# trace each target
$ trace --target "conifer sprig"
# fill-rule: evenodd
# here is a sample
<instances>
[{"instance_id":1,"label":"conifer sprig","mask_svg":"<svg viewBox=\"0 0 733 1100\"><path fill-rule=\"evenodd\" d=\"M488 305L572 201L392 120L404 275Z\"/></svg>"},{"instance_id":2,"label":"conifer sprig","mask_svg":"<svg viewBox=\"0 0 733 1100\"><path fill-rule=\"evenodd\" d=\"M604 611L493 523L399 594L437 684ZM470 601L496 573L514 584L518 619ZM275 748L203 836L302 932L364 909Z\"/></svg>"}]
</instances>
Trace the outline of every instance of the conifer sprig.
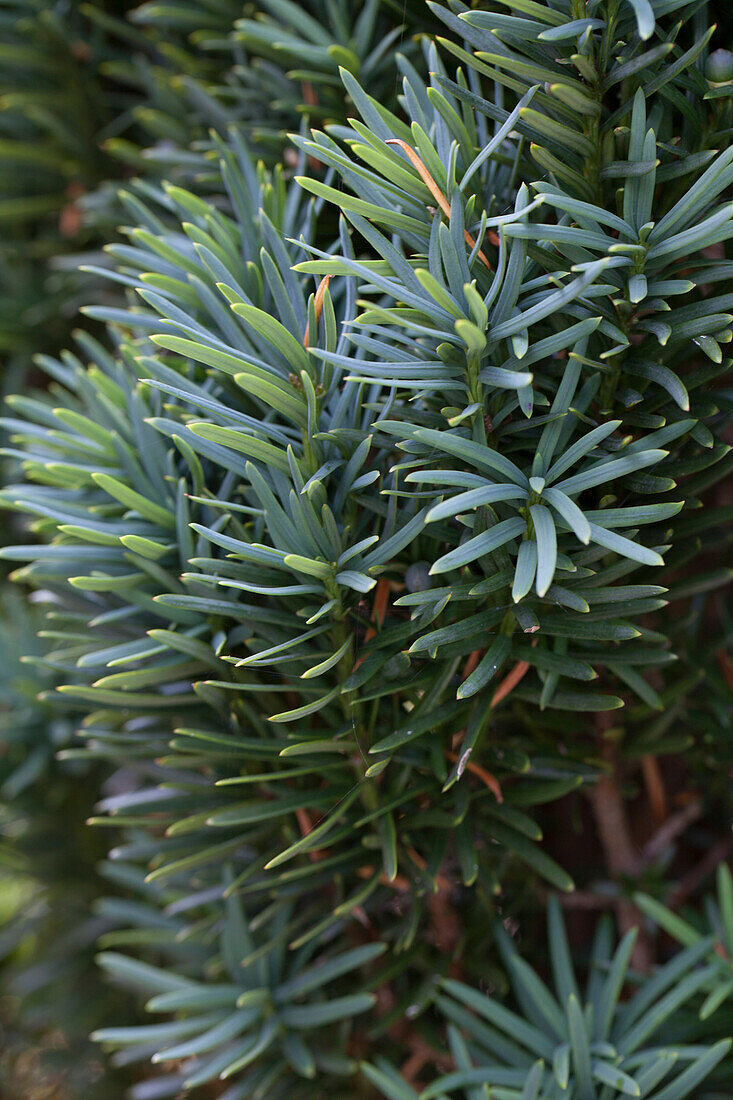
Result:
<instances>
[{"instance_id":1,"label":"conifer sprig","mask_svg":"<svg viewBox=\"0 0 733 1100\"><path fill-rule=\"evenodd\" d=\"M121 1064L146 1064L131 1094L138 1099L217 1089L222 1097L363 1096L528 1100L610 1100L620 1094L667 1100L696 1096L710 1072L726 1080L729 1044L700 1037L698 1015L724 1020L731 982L713 943L648 897L637 902L685 947L644 977L629 970L632 934L614 951L609 923L600 922L589 964L571 957L556 902L548 915L554 991L520 953L506 929L524 925L546 887L572 892L575 880L544 839L545 805L614 779L612 765L642 760L659 787L656 759L697 741L693 768L709 766L724 727L727 624L715 599L729 572L711 559L730 539L709 534L729 513L710 506L710 490L730 470L727 350L733 335L730 95L707 7L694 0L494 0L481 5L368 3L353 15L332 0L267 0L244 12L214 0L202 6L143 4L130 26L94 16L112 35L129 32L141 53L109 71L150 95L134 142L115 150L141 171L118 195L128 225L89 271L111 287L84 315L106 335L76 334L76 351L38 358L47 385L8 401L6 455L20 472L0 501L29 525L0 556L20 565L13 577L51 599L43 668L54 704L80 716L79 737L62 755L112 775L89 823L115 836L104 872L122 896L103 902L102 970L143 997L153 1022L98 1028L96 1036ZM476 987L484 961L496 947L513 983L514 1009ZM627 917L633 883L616 876L611 897ZM729 881L722 871L718 910L729 939ZM690 639L709 629L716 648L698 656ZM690 702L702 670L712 688L704 704Z\"/></svg>"}]
</instances>

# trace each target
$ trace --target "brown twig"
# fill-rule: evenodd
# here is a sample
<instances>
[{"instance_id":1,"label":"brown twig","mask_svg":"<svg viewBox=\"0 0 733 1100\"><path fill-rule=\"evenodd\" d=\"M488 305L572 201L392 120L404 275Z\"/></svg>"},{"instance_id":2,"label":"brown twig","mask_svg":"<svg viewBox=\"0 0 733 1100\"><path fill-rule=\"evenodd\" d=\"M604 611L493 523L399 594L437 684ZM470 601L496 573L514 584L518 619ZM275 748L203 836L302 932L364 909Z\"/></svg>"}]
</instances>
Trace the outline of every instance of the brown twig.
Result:
<instances>
[{"instance_id":1,"label":"brown twig","mask_svg":"<svg viewBox=\"0 0 733 1100\"><path fill-rule=\"evenodd\" d=\"M615 878L634 876L638 862L637 853L631 834L625 808L618 781L618 773L611 747L607 742L604 747L606 757L612 765L610 772L600 778L596 785L588 791L608 872ZM620 932L624 934L633 928L638 928L639 932L632 956L632 963L639 971L648 972L651 968L653 957L650 943L642 925L641 916L635 905L627 898L619 896L616 903L617 918ZM606 718L602 714L599 719Z\"/></svg>"},{"instance_id":2,"label":"brown twig","mask_svg":"<svg viewBox=\"0 0 733 1100\"><path fill-rule=\"evenodd\" d=\"M666 848L694 821L702 814L702 805L699 799L693 799L683 807L669 817L644 846L636 862L634 873L638 874L648 866L663 855Z\"/></svg>"},{"instance_id":3,"label":"brown twig","mask_svg":"<svg viewBox=\"0 0 733 1100\"><path fill-rule=\"evenodd\" d=\"M432 1047L416 1033L412 1033L408 1039L408 1044L413 1052L401 1067L400 1072L405 1081L418 1091L421 1091L417 1078L422 1069L429 1063L434 1064L440 1071L445 1072L452 1068L453 1064L448 1055Z\"/></svg>"},{"instance_id":4,"label":"brown twig","mask_svg":"<svg viewBox=\"0 0 733 1100\"><path fill-rule=\"evenodd\" d=\"M468 677L476 668L483 652L483 649L475 649L469 656L463 669L461 677L461 682L465 681Z\"/></svg>"},{"instance_id":5,"label":"brown twig","mask_svg":"<svg viewBox=\"0 0 733 1100\"><path fill-rule=\"evenodd\" d=\"M295 809L295 814L302 837L308 836L312 831L314 826L307 811L303 807ZM321 849L313 849L308 852L308 857L311 862L317 862L323 859L327 853Z\"/></svg>"},{"instance_id":6,"label":"brown twig","mask_svg":"<svg viewBox=\"0 0 733 1100\"><path fill-rule=\"evenodd\" d=\"M715 869L719 863L728 858L733 850L733 838L724 838L708 850L699 862L682 878L666 900L667 906L674 910L679 909Z\"/></svg>"},{"instance_id":7,"label":"brown twig","mask_svg":"<svg viewBox=\"0 0 733 1100\"><path fill-rule=\"evenodd\" d=\"M645 754L641 759L641 768L653 816L657 825L662 825L667 816L667 795L657 757L652 754Z\"/></svg>"},{"instance_id":8,"label":"brown twig","mask_svg":"<svg viewBox=\"0 0 733 1100\"><path fill-rule=\"evenodd\" d=\"M84 188L78 181L72 181L66 189L66 196L68 200L59 213L59 233L66 238L71 238L77 235L81 228L83 220L82 209L78 202L84 194Z\"/></svg>"},{"instance_id":9,"label":"brown twig","mask_svg":"<svg viewBox=\"0 0 733 1100\"><path fill-rule=\"evenodd\" d=\"M411 890L411 884L407 878L398 874L391 881L383 871L379 878L380 884L390 887L396 891L405 892ZM365 879L370 877L374 874L375 868L371 864L357 869L356 873L358 877Z\"/></svg>"},{"instance_id":10,"label":"brown twig","mask_svg":"<svg viewBox=\"0 0 733 1100\"><path fill-rule=\"evenodd\" d=\"M414 847L409 846L405 849L410 858L421 871L425 871L427 866L427 862L417 851ZM449 889L451 885L450 881L442 875L438 874L435 879L436 886L440 889Z\"/></svg>"},{"instance_id":11,"label":"brown twig","mask_svg":"<svg viewBox=\"0 0 733 1100\"><path fill-rule=\"evenodd\" d=\"M494 794L499 803L503 803L503 795L499 782L493 774L479 764L468 759L464 765L464 769L469 771L483 782ZM446 749L445 754L446 758L454 763L461 759L457 753Z\"/></svg>"}]
</instances>

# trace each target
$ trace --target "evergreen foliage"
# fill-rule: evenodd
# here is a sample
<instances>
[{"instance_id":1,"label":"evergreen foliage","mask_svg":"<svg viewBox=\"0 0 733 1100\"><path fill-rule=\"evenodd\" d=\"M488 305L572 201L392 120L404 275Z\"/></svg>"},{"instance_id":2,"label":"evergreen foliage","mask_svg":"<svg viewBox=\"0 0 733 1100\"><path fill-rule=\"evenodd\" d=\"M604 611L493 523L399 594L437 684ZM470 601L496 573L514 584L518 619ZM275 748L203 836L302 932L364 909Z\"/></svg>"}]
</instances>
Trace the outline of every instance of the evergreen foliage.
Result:
<instances>
[{"instance_id":1,"label":"evergreen foliage","mask_svg":"<svg viewBox=\"0 0 733 1100\"><path fill-rule=\"evenodd\" d=\"M426 1099L457 1093L468 1098L485 1096L484 1084L501 1100L521 1100L569 1095L637 1096L673 1098L689 1095L730 1052L730 1039L705 1048L685 1043L685 1024L669 1022L712 978L717 965L698 966L707 949L713 948L713 936L700 940L666 964L627 1001L619 1002L637 932L632 928L613 951L611 923L600 922L588 966L589 976L584 1001L578 986L560 910L556 902L549 909L550 962L555 996L521 956L500 922L496 928L496 942L506 966L521 1016L464 984L446 979L436 1003L448 1021L448 1037L456 1071L434 1082L420 1094ZM366 1074L390 1100L406 1100L417 1095L386 1067L367 1067ZM673 1048L661 1049L655 1040L661 1031L675 1039Z\"/></svg>"},{"instance_id":2,"label":"evergreen foliage","mask_svg":"<svg viewBox=\"0 0 733 1100\"><path fill-rule=\"evenodd\" d=\"M721 846L717 899L690 922L665 905L677 830L659 767L682 767L696 816L730 825L731 622L722 602L732 511L718 485L730 471L733 173L730 61L715 30L716 4L690 0L505 0L345 4L330 0L158 4L85 6L80 14L101 57L89 71L101 90L85 140L95 157L72 163L56 120L69 121L67 102L21 111L12 127L41 126L52 142L42 198L56 210L63 180L84 174L89 239L110 241L84 263L92 297L69 351L46 346L35 362L45 382L6 401L6 457L13 472L0 497L17 533L0 554L45 611L43 652L7 678L2 797L33 819L33 800L74 785L92 802L89 859L79 862L103 973L134 996L88 1024L138 1099L177 1096L513 1100L610 1100L622 1094L660 1100L723 1096L733 1077L730 1049L733 893ZM615 949L612 919L598 921L591 951L569 947L557 896L597 884L598 872L558 843L587 801L594 806L610 879L597 891L614 905L622 938ZM637 858L607 819L635 796L642 775L662 828ZM549 890L548 958L530 928ZM12 139L28 171L39 148L35 129ZM676 954L660 941L654 967L648 917L681 944ZM108 899L91 864L110 832L113 846L98 870L111 885ZM47 255L59 256L59 238L38 230ZM56 14L39 2L35 18L53 27ZM70 307L78 283L58 290ZM6 342L22 351L17 324Z\"/></svg>"}]
</instances>

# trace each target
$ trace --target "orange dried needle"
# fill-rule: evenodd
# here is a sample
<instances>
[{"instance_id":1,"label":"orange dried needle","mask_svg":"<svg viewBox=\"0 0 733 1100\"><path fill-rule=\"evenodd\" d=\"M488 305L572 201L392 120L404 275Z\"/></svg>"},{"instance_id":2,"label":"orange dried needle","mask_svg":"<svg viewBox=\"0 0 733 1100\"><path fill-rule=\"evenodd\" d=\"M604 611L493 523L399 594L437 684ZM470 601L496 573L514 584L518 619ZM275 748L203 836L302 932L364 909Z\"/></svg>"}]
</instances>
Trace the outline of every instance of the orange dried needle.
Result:
<instances>
[{"instance_id":1,"label":"orange dried needle","mask_svg":"<svg viewBox=\"0 0 733 1100\"><path fill-rule=\"evenodd\" d=\"M378 581L376 588L374 602L371 619L372 623L376 623L379 627L384 620L386 613L390 588L389 581L383 578ZM368 641L377 634L375 627L370 626L366 632L365 641Z\"/></svg>"},{"instance_id":2,"label":"orange dried needle","mask_svg":"<svg viewBox=\"0 0 733 1100\"><path fill-rule=\"evenodd\" d=\"M729 656L725 650L721 649L717 654L719 664L728 688L733 692L733 664Z\"/></svg>"},{"instance_id":3,"label":"orange dried needle","mask_svg":"<svg viewBox=\"0 0 733 1100\"><path fill-rule=\"evenodd\" d=\"M491 708L495 707L517 686L530 667L527 662L519 661L499 685L491 701ZM499 802L503 802L503 796L499 782L493 774L477 763L469 759L462 767L482 780L488 788L492 790ZM481 650L475 650L469 655L463 670L462 680L466 679L476 667L482 652ZM459 760L459 755L454 751L445 750L445 756L454 763ZM454 740L454 748L459 748L465 733L465 729Z\"/></svg>"},{"instance_id":4,"label":"orange dried needle","mask_svg":"<svg viewBox=\"0 0 733 1100\"><path fill-rule=\"evenodd\" d=\"M314 302L316 321L317 323L320 319L322 312L324 296L332 276L327 275L322 278L316 291ZM304 336L303 345L307 349L309 345L309 323L307 323Z\"/></svg>"},{"instance_id":5,"label":"orange dried needle","mask_svg":"<svg viewBox=\"0 0 733 1100\"><path fill-rule=\"evenodd\" d=\"M464 667L462 675L462 682L474 671L478 664L482 651L481 649L475 649L469 656Z\"/></svg>"},{"instance_id":6,"label":"orange dried needle","mask_svg":"<svg viewBox=\"0 0 733 1100\"><path fill-rule=\"evenodd\" d=\"M496 706L518 685L531 666L526 661L519 661L499 685L492 699L491 706L492 708Z\"/></svg>"},{"instance_id":7,"label":"orange dried needle","mask_svg":"<svg viewBox=\"0 0 733 1100\"><path fill-rule=\"evenodd\" d=\"M425 870L427 866L427 861L418 853L414 847L408 846L406 851L410 858L421 871ZM438 873L435 877L435 882L439 889L445 889L450 888L451 884L449 880L444 876Z\"/></svg>"},{"instance_id":8,"label":"orange dried needle","mask_svg":"<svg viewBox=\"0 0 733 1100\"><path fill-rule=\"evenodd\" d=\"M400 138L387 139L386 144L398 146L406 155L444 214L450 222L451 209L448 201L416 151ZM472 249L476 246L476 240L464 229L464 236L467 243ZM491 270L491 265L483 252L479 249L477 254L488 270Z\"/></svg>"},{"instance_id":9,"label":"orange dried needle","mask_svg":"<svg viewBox=\"0 0 733 1100\"><path fill-rule=\"evenodd\" d=\"M382 578L377 583L370 622L375 623L380 626L385 617L388 603L390 587L389 583L386 579ZM369 625L364 638L365 643L375 636L377 632L374 626ZM366 658L362 656L355 661L354 672Z\"/></svg>"},{"instance_id":10,"label":"orange dried needle","mask_svg":"<svg viewBox=\"0 0 733 1100\"><path fill-rule=\"evenodd\" d=\"M312 831L314 826L306 810L302 808L298 808L295 812L302 837L309 835ZM318 862L326 855L325 851L320 850L310 850L307 855L312 862Z\"/></svg>"},{"instance_id":11,"label":"orange dried needle","mask_svg":"<svg viewBox=\"0 0 733 1100\"><path fill-rule=\"evenodd\" d=\"M404 876L397 874L394 879L390 880L384 872L380 872L379 881L381 885L388 886L395 890L405 892L410 889L410 881ZM375 870L372 865L357 868L357 876L363 879L371 877Z\"/></svg>"}]
</instances>

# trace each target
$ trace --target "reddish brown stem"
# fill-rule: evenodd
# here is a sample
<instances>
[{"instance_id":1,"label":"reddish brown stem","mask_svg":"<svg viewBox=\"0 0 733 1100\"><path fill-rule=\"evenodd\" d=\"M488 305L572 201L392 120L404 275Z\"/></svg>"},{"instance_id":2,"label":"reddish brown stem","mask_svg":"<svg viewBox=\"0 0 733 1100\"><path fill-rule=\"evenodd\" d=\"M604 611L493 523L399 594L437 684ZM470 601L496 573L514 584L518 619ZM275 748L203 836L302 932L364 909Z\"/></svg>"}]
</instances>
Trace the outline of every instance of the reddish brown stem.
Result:
<instances>
[{"instance_id":1,"label":"reddish brown stem","mask_svg":"<svg viewBox=\"0 0 733 1100\"><path fill-rule=\"evenodd\" d=\"M608 775L604 775L590 791L589 795L608 872L614 877L632 876L637 866L637 852L632 839L625 808L619 786L615 767ZM651 947L643 928L642 916L634 904L627 898L619 897L616 907L619 930L624 934L632 928L639 927L639 933L632 957L632 966L647 973L653 962Z\"/></svg>"}]
</instances>

